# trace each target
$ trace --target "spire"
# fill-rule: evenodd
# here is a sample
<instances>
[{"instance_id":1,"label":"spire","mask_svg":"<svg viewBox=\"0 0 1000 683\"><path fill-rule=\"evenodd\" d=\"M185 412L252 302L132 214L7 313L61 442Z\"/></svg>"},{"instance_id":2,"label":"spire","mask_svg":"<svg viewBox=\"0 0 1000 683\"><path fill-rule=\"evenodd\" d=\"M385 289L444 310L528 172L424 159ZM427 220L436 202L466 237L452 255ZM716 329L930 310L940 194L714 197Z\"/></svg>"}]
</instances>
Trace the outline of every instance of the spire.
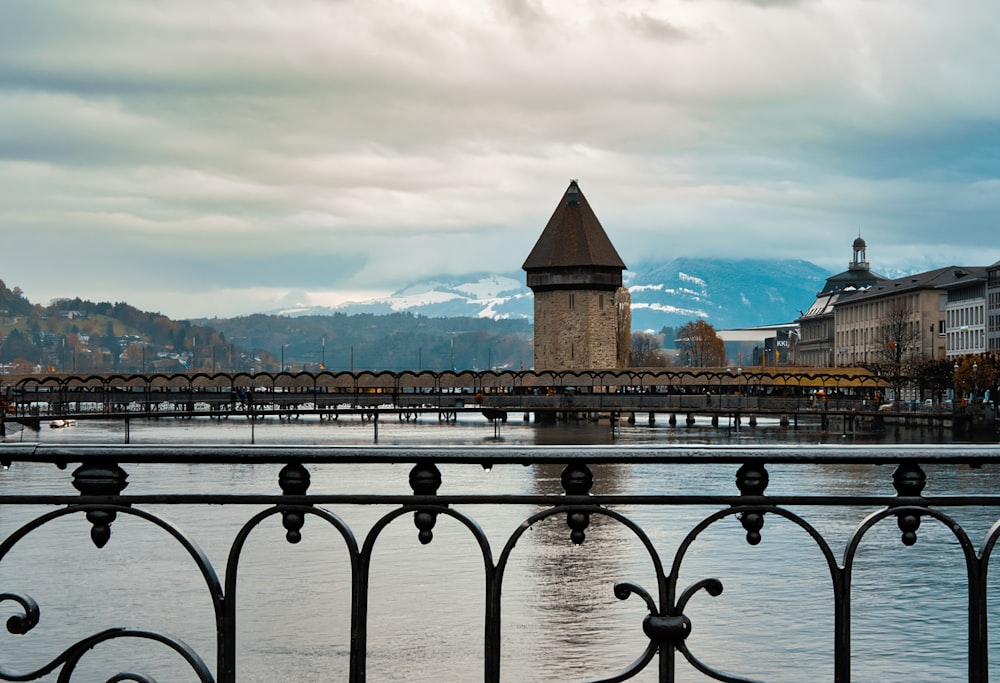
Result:
<instances>
[{"instance_id":1,"label":"spire","mask_svg":"<svg viewBox=\"0 0 1000 683\"><path fill-rule=\"evenodd\" d=\"M593 267L625 270L625 266L579 187L577 181L573 178L534 247L521 268L527 271L540 269Z\"/></svg>"}]
</instances>

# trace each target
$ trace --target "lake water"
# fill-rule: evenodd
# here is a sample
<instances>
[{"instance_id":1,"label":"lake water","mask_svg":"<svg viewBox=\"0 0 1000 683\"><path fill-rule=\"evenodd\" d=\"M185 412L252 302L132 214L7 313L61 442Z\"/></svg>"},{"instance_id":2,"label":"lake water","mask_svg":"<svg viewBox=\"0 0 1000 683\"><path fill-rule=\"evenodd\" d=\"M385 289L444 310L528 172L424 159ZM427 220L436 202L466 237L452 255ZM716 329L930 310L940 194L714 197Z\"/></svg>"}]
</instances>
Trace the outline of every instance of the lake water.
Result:
<instances>
[{"instance_id":1,"label":"lake water","mask_svg":"<svg viewBox=\"0 0 1000 683\"><path fill-rule=\"evenodd\" d=\"M0 565L0 591L29 592L42 605L42 623L24 637L0 632L0 667L11 672L35 668L83 634L118 625L169 631L195 646L214 670L214 623L198 575L161 534L134 519L118 518L108 547L97 551L89 541L89 524L71 515L29 536ZM594 514L583 546L570 545L563 515L537 525L522 541L504 580L503 681L581 681L610 675L629 665L646 647L640 624L647 609L637 596L621 602L611 593L614 582L631 581L655 593L654 572L640 544L619 525ZM685 610L694 624L689 647L712 667L766 681L832 680L832 596L820 551L790 523L768 516L761 545L749 546L739 523L719 524L698 540L682 568L682 587L706 577L721 578L726 590L716 598L700 592ZM373 565L369 636L368 681L482 681L482 565L471 538L451 518L439 517L432 544L420 546L410 518L392 526L379 543ZM895 523L885 524L864 541L854 578L852 665L855 681L963 681L967 678L965 576L957 543L942 529L925 520L916 546L903 547ZM277 521L252 536L240 573L238 677L241 682L347 680L349 577L343 545L329 528L309 520L301 544L289 545ZM379 445L491 444L802 443L947 443L949 435L927 430L863 436L785 429L765 420L755 429L623 425L613 434L607 422L541 426L514 419L498 428L471 417L449 425L427 417L416 423L381 420L378 429ZM354 420L323 422L304 418L298 421L133 421L128 433L130 443L303 444L371 444L375 437L374 425ZM277 465L127 465L130 495L163 491L276 493ZM733 466L636 465L594 466L595 493L735 493ZM769 493L821 493L892 494L891 468L859 465L797 466L771 466ZM441 493L561 493L560 466L444 465ZM236 530L252 513L248 507L194 508L155 506L150 509L179 524L198 542L221 574ZM310 493L408 493L409 465L387 466L312 465ZM160 683L196 680L157 648L121 643L94 651L76 681L104 680L124 668L152 673ZM684 535L714 508L663 509L621 508L650 535L662 559L669 564ZM71 493L69 468L19 463L0 475L1 493ZM996 492L1000 467L990 464L979 469L928 467L928 494ZM121 444L127 438L121 423L81 421L73 428L11 434L6 441ZM846 538L870 509L795 509L824 534L840 559ZM481 505L467 510L490 537L495 555L532 509ZM964 508L953 513L978 544L1000 511ZM361 538L386 508L336 509ZM47 508L0 508L0 538ZM679 681L709 680L678 658ZM656 681L652 668L633 680ZM0 603L1 619L16 612ZM1000 623L994 606L990 622Z\"/></svg>"}]
</instances>

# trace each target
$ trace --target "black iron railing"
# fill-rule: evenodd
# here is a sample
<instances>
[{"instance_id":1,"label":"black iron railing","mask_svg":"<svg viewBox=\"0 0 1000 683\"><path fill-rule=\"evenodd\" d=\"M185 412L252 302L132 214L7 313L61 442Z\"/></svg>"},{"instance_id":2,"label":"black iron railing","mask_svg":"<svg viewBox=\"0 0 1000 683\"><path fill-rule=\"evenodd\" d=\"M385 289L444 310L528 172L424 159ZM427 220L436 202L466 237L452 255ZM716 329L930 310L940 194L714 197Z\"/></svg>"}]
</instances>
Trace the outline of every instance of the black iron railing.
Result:
<instances>
[{"instance_id":1,"label":"black iron railing","mask_svg":"<svg viewBox=\"0 0 1000 683\"><path fill-rule=\"evenodd\" d=\"M505 583L511 564L535 528L555 520L564 528L561 535L530 538L533 549L543 540L587 552L594 524L617 527L633 540L648 568L647 581L620 575L621 565L605 570L617 598L639 608L630 630L638 645L631 663L610 674L595 669L592 680L623 681L638 676L673 682L682 668L722 682L754 680L750 674L716 668L712 652L696 652L688 639L700 626L689 605L721 595L725 582L713 576L691 576L682 571L701 538L719 525L738 525L743 544L753 548L770 534L793 528L811 545L821 576L823 614L828 618L830 677L833 681L876 680L870 672L852 673L852 628L858 553L876 531L891 524L895 545L909 548L934 527L964 581L938 586L941 594L961 594L963 633L941 633L967 660L967 681L989 680L990 562L1000 530L1000 522L971 533L955 514L972 508L995 520L1000 501L994 466L1000 463L999 446L895 447L507 447L500 445L458 447L96 446L3 444L0 448L0 488L0 606L8 631L0 640L0 681L75 680L82 663L112 642L156 643L181 661L190 681L238 681L245 675L240 660L242 581L247 545L266 527L279 519L286 543L294 546L324 527L339 539L347 558L342 574L349 596L344 642L329 644L348 658L346 680L367 681L375 550L389 528L407 519L421 544L433 546L442 519L452 520L472 541L483 591L469 610L481 615L481 633L468 635L481 655L464 680L499 681L511 654L505 651ZM91 617L98 626L71 639L46 639L46 603L31 592L34 577L2 571L35 535L69 520L87 519L74 533L89 529L91 545L107 553L119 524L146 525L166 533L183 563L194 568L201 586L184 597L210 606L213 633L208 651L160 629L128 627L137 616L112 596L101 602L108 614L73 613L73 627L87 629ZM558 490L491 492L456 490L443 479L442 469L468 466L484 475L491 469L527 465L559 471ZM386 472L367 489L338 492L315 490L311 474L318 469L352 471L362 467ZM670 553L659 547L648 521L653 511L685 510L689 524ZM28 564L30 574L78 572L91 555L67 556L65 548L50 547ZM221 548L202 549L194 539L222 509L237 512L241 523ZM974 472L987 479L980 492L929 488L928 473ZM178 490L168 476L130 490L129 472L149 470L196 472L198 490ZM682 472L710 467L729 471L727 490L684 490ZM273 468L272 492L243 491L224 473L247 467ZM733 639L759 638L767 652L779 658L785 634L762 634L754 622L728 624ZM482 510L498 508L516 510L519 523L492 538L478 521ZM808 519L814 510L833 510L852 521L839 541ZM118 653L111 661L123 672L102 674L101 681L152 681L137 663ZM810 471L825 472L845 467L861 485L857 490L810 481ZM801 473L802 491L769 491L772 471L790 467ZM771 555L776 574L761 578L773 595L793 573L779 552ZM276 551L269 559L285 566L288 583L273 589L299 593L294 560ZM24 475L35 467L56 473L47 489L26 486ZM30 641L39 661L20 661L20 643ZM645 487L621 486L621 477L648 476ZM356 509L370 513L364 528L349 520ZM175 509L189 511L186 525L169 521ZM293 648L300 633L272 633ZM401 462L409 478L391 490ZM72 600L87 597L87 584L68 592ZM595 472L612 473L618 483L608 487ZM401 673L398 680L435 680L429 676ZM401 672L409 666L406 653L398 653ZM653 481L660 468L669 468L671 476ZM816 679L816 672L803 670L799 680ZM568 567L559 580L578 581ZM909 623L889 624L904 633Z\"/></svg>"}]
</instances>

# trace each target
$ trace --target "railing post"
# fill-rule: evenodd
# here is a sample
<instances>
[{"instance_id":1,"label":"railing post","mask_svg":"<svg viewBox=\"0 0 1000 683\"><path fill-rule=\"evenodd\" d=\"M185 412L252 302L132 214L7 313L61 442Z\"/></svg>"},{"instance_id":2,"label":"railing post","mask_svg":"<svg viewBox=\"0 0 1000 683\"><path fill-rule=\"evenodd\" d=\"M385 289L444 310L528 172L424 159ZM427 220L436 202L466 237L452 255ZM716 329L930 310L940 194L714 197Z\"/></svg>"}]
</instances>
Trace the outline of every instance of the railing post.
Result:
<instances>
[{"instance_id":1,"label":"railing post","mask_svg":"<svg viewBox=\"0 0 1000 683\"><path fill-rule=\"evenodd\" d=\"M917 463L901 463L893 474L893 485L900 497L920 497L926 484L926 475ZM914 545L917 539L916 532L920 525L920 516L912 514L898 514L897 519L897 524L902 533L902 542L908 546Z\"/></svg>"},{"instance_id":2,"label":"railing post","mask_svg":"<svg viewBox=\"0 0 1000 683\"><path fill-rule=\"evenodd\" d=\"M593 473L586 464L576 463L569 463L561 474L561 483L567 496L581 496L588 495L593 485ZM585 530L589 525L589 513L576 511L567 513L567 524L571 530L570 538L574 544L579 545L585 541Z\"/></svg>"},{"instance_id":3,"label":"railing post","mask_svg":"<svg viewBox=\"0 0 1000 683\"><path fill-rule=\"evenodd\" d=\"M441 473L435 464L429 463L417 463L412 469L409 476L409 483L415 495L435 495L442 482ZM436 513L427 511L419 511L414 513L414 523L418 531L418 540L425 545L430 543L433 538L433 528L436 523Z\"/></svg>"},{"instance_id":4,"label":"railing post","mask_svg":"<svg viewBox=\"0 0 1000 683\"><path fill-rule=\"evenodd\" d=\"M90 462L85 462L73 472L73 485L83 496L116 496L128 486L127 473L115 463L107 465ZM117 514L113 511L97 510L89 510L86 514L86 518L92 525L91 538L96 547L103 548L110 539L111 531L110 525L115 519Z\"/></svg>"},{"instance_id":5,"label":"railing post","mask_svg":"<svg viewBox=\"0 0 1000 683\"><path fill-rule=\"evenodd\" d=\"M306 495L311 479L309 472L301 463L293 462L284 466L279 473L279 485L284 495ZM286 530L286 538L289 543L295 544L301 540L301 529L304 524L304 515L297 511L282 511L282 517L283 525Z\"/></svg>"}]
</instances>

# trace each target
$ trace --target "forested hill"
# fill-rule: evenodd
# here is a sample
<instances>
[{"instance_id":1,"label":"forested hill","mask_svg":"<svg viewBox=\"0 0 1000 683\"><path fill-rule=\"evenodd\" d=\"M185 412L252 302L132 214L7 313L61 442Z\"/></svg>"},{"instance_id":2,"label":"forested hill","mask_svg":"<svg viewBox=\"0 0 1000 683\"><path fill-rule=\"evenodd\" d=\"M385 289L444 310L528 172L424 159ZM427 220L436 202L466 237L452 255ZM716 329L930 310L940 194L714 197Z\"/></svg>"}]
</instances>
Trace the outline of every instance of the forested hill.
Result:
<instances>
[{"instance_id":1,"label":"forested hill","mask_svg":"<svg viewBox=\"0 0 1000 683\"><path fill-rule=\"evenodd\" d=\"M286 368L297 370L315 368L321 365L330 370L445 370L451 368L484 370L490 367L517 369L531 367L533 360L531 322L523 319L501 320L467 317L432 318L405 313L395 313L383 315L334 313L330 315L290 317L261 314L227 319L204 319L196 322L216 329L233 343L280 359L283 353Z\"/></svg>"},{"instance_id":2,"label":"forested hill","mask_svg":"<svg viewBox=\"0 0 1000 683\"><path fill-rule=\"evenodd\" d=\"M451 318L430 318L409 313L306 316L296 318L261 314L229 319L173 320L157 312L143 311L123 302L92 302L78 298L56 300L48 306L33 304L19 288L10 289L0 280L0 363L7 374L42 372L94 372L277 371L284 364L285 370L318 370L322 366L332 370L478 369L531 367L533 361L531 321L524 320L496 320L467 317Z\"/></svg>"}]
</instances>

